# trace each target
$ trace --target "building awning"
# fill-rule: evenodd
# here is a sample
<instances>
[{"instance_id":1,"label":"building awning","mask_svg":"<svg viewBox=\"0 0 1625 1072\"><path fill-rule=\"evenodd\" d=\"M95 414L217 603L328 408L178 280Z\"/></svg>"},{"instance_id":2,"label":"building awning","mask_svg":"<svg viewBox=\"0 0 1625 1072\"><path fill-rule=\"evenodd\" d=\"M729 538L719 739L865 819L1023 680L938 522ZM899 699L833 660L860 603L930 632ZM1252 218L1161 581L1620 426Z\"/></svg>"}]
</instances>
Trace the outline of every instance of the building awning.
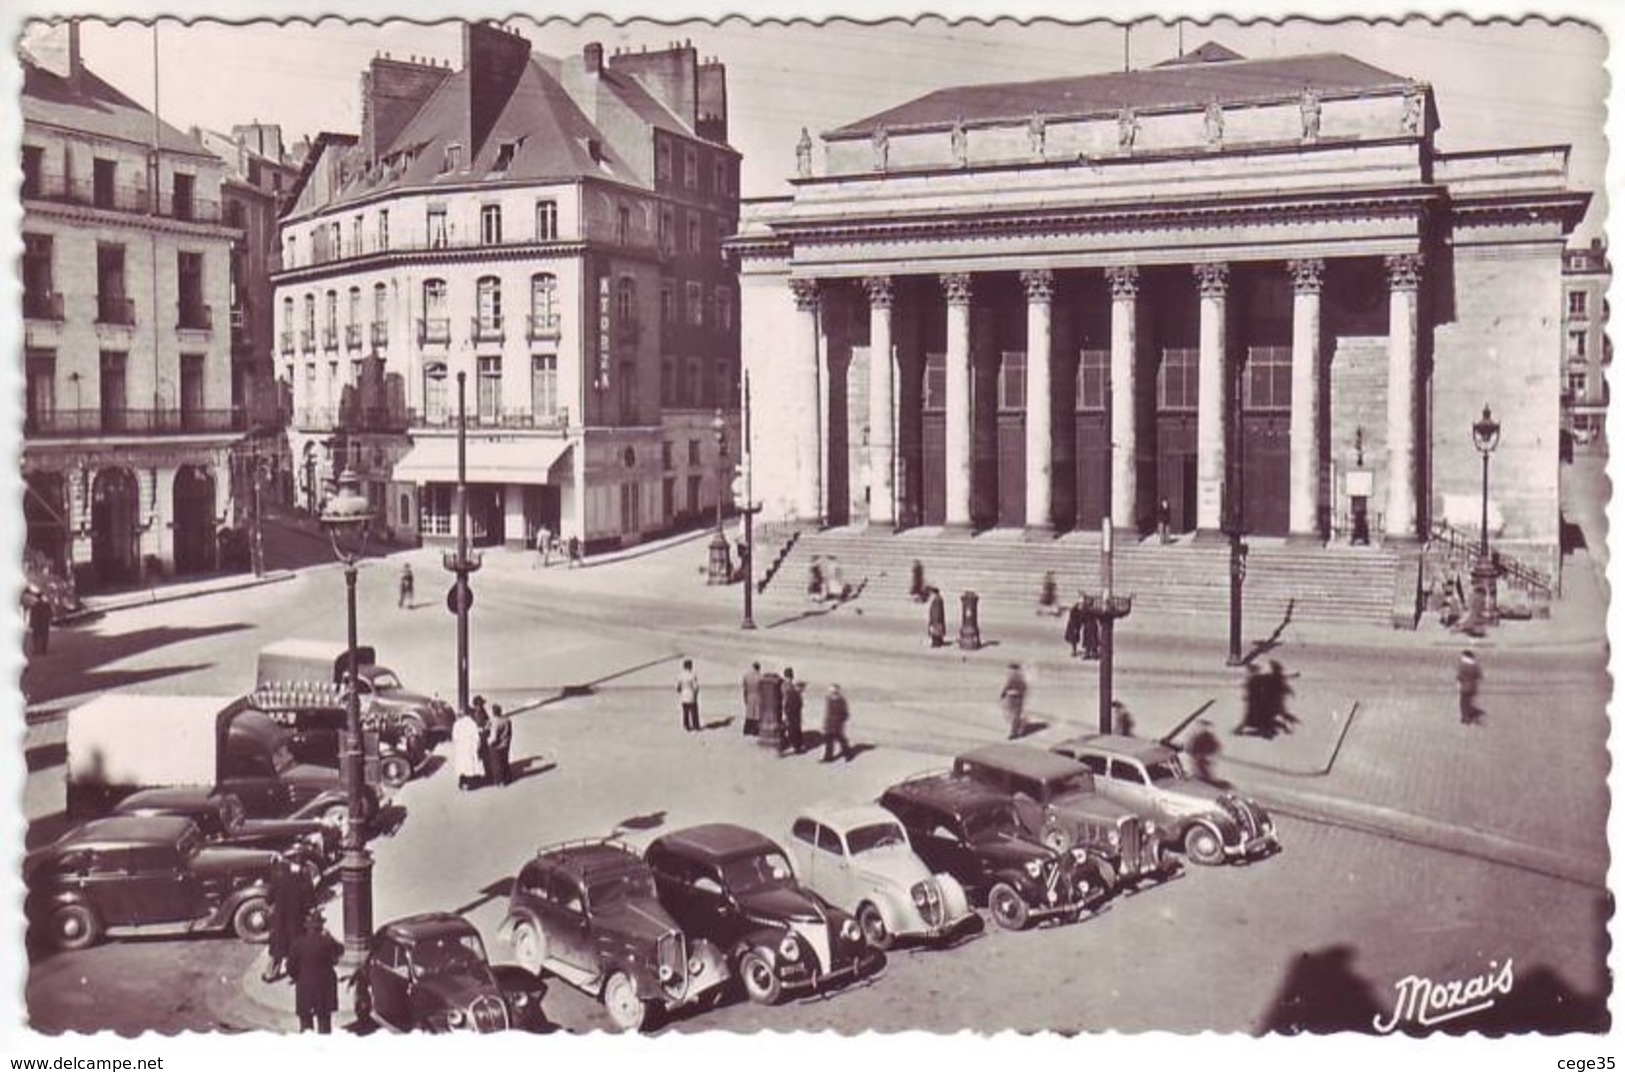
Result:
<instances>
[{"instance_id":1,"label":"building awning","mask_svg":"<svg viewBox=\"0 0 1625 1072\"><path fill-rule=\"evenodd\" d=\"M550 438L526 438L517 440L494 442L470 439L466 449L466 479L468 483L505 484L548 484L551 467L571 449L569 440ZM417 484L457 482L457 442L454 436L419 439L407 455L394 467L391 480Z\"/></svg>"}]
</instances>

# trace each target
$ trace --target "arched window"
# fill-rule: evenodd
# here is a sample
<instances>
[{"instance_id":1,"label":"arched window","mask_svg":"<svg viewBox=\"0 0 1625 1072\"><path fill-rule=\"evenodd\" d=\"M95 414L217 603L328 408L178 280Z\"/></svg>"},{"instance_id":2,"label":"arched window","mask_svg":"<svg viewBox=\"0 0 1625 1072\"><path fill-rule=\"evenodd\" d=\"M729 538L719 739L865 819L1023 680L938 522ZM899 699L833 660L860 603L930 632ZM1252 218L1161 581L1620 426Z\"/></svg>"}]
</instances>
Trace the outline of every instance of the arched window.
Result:
<instances>
[{"instance_id":1,"label":"arched window","mask_svg":"<svg viewBox=\"0 0 1625 1072\"><path fill-rule=\"evenodd\" d=\"M282 303L281 336L281 352L286 355L294 352L294 339L296 331L295 314L295 303L292 296L284 296Z\"/></svg>"},{"instance_id":2,"label":"arched window","mask_svg":"<svg viewBox=\"0 0 1625 1072\"><path fill-rule=\"evenodd\" d=\"M436 425L445 423L447 416L447 386L448 372L445 362L427 362L423 367L424 420L427 424Z\"/></svg>"},{"instance_id":3,"label":"arched window","mask_svg":"<svg viewBox=\"0 0 1625 1072\"><path fill-rule=\"evenodd\" d=\"M636 287L635 280L630 277L623 277L619 280L617 290L617 317L623 324L632 320L636 317Z\"/></svg>"},{"instance_id":4,"label":"arched window","mask_svg":"<svg viewBox=\"0 0 1625 1072\"><path fill-rule=\"evenodd\" d=\"M501 284L499 278L492 276L478 278L476 286L477 300L476 339L485 339L493 337L500 338L502 330Z\"/></svg>"},{"instance_id":5,"label":"arched window","mask_svg":"<svg viewBox=\"0 0 1625 1072\"><path fill-rule=\"evenodd\" d=\"M308 293L304 296L303 321L303 328L300 342L302 351L313 352L315 348L315 325L316 319L314 294Z\"/></svg>"},{"instance_id":6,"label":"arched window","mask_svg":"<svg viewBox=\"0 0 1625 1072\"><path fill-rule=\"evenodd\" d=\"M385 347L388 342L388 290L386 285L381 282L376 284L373 289L373 305L371 334L374 347Z\"/></svg>"},{"instance_id":7,"label":"arched window","mask_svg":"<svg viewBox=\"0 0 1625 1072\"><path fill-rule=\"evenodd\" d=\"M552 273L537 273L531 277L529 337L533 339L550 337L558 332L559 322L557 307L557 279Z\"/></svg>"},{"instance_id":8,"label":"arched window","mask_svg":"<svg viewBox=\"0 0 1625 1072\"><path fill-rule=\"evenodd\" d=\"M423 282L423 318L420 324L420 343L432 343L447 344L450 340L450 322L447 307L447 283L441 279L428 279Z\"/></svg>"}]
</instances>

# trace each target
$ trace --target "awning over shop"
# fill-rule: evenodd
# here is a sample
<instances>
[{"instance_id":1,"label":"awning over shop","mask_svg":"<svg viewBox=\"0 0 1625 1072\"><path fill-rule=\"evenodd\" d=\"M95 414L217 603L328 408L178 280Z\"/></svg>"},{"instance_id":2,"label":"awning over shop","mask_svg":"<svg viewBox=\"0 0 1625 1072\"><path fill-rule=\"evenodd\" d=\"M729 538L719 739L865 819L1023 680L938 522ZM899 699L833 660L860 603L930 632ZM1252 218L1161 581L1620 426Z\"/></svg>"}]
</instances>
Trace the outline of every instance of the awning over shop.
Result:
<instances>
[{"instance_id":1,"label":"awning over shop","mask_svg":"<svg viewBox=\"0 0 1625 1072\"><path fill-rule=\"evenodd\" d=\"M472 439L467 443L466 478L468 483L501 484L548 484L550 468L571 448L569 440L549 438L527 438L517 440L494 442ZM454 436L419 439L407 455L394 467L392 480L417 484L457 482L457 442Z\"/></svg>"}]
</instances>

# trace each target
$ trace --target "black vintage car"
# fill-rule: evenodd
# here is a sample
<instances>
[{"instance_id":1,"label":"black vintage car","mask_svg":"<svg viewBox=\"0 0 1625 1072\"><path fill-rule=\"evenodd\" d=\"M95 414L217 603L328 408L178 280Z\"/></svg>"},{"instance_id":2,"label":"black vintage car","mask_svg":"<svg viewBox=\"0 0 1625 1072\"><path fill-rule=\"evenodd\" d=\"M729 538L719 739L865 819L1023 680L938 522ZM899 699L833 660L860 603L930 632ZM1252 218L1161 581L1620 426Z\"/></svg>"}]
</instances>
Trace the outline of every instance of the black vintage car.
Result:
<instances>
[{"instance_id":1,"label":"black vintage car","mask_svg":"<svg viewBox=\"0 0 1625 1072\"><path fill-rule=\"evenodd\" d=\"M540 1030L544 1024L541 1005L546 985L521 967L489 965L478 931L461 916L446 912L431 912L398 919L379 928L371 940L368 955L354 976L356 1019L365 1022L376 1017L397 1030L493 1032L510 1028Z\"/></svg>"},{"instance_id":2,"label":"black vintage car","mask_svg":"<svg viewBox=\"0 0 1625 1072\"><path fill-rule=\"evenodd\" d=\"M689 937L708 939L723 951L751 1001L772 1005L788 992L819 990L878 972L885 963L885 953L868 945L855 919L801 887L782 848L761 834L739 826L718 823L687 828L655 839L644 854L654 875L660 902Z\"/></svg>"},{"instance_id":3,"label":"black vintage car","mask_svg":"<svg viewBox=\"0 0 1625 1072\"><path fill-rule=\"evenodd\" d=\"M235 795L200 787L173 787L142 790L118 802L112 814L142 816L169 815L192 819L209 844L261 849L279 853L315 886L338 861L339 839L335 827L319 820L247 818L241 801Z\"/></svg>"},{"instance_id":4,"label":"black vintage car","mask_svg":"<svg viewBox=\"0 0 1625 1072\"><path fill-rule=\"evenodd\" d=\"M1000 743L969 750L956 757L952 773L974 780L1010 798L1025 829L1049 847L1062 852L1080 844L1109 866L1109 882L1126 886L1165 880L1178 872L1178 862L1163 852L1163 836L1153 818L1138 815L1101 792L1089 772L1072 762L1038 748L1016 743Z\"/></svg>"},{"instance_id":5,"label":"black vintage car","mask_svg":"<svg viewBox=\"0 0 1625 1072\"><path fill-rule=\"evenodd\" d=\"M1005 930L1020 930L1036 920L1082 915L1110 895L1112 887L1102 862L1080 846L1062 852L1031 839L1017 818L1009 798L970 780L944 773L910 778L887 789L878 801L904 825L914 850L932 871L946 871L962 883L973 903L986 906L995 923Z\"/></svg>"},{"instance_id":6,"label":"black vintage car","mask_svg":"<svg viewBox=\"0 0 1625 1072\"><path fill-rule=\"evenodd\" d=\"M22 867L27 891L24 910L36 934L57 950L84 949L106 936L234 930L245 941L264 942L270 927L269 885L277 853L256 849L208 844L194 822L178 816L125 816L95 820L71 831L52 844L28 854Z\"/></svg>"},{"instance_id":7,"label":"black vintage car","mask_svg":"<svg viewBox=\"0 0 1625 1072\"><path fill-rule=\"evenodd\" d=\"M630 846L607 840L568 843L544 848L522 868L513 885L503 929L510 937L518 964L538 974L546 970L600 999L612 1020L620 1029L635 1031L647 1026L651 1016L712 996L730 977L725 958L709 940L688 938L657 900L655 880L646 862Z\"/></svg>"}]
</instances>

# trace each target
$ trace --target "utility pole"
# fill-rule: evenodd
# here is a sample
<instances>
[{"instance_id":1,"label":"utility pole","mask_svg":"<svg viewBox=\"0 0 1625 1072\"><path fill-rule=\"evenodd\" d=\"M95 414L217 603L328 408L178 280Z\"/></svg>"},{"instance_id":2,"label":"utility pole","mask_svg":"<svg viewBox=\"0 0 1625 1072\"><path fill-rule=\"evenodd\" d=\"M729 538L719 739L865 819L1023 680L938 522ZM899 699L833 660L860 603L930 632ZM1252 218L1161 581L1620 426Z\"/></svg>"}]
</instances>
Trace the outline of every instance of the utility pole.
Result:
<instances>
[{"instance_id":1,"label":"utility pole","mask_svg":"<svg viewBox=\"0 0 1625 1072\"><path fill-rule=\"evenodd\" d=\"M469 613L473 600L468 578L481 567L481 556L469 554L467 528L466 449L466 371L458 371L457 376L458 414L457 437L457 480L455 502L457 517L456 551L443 556L443 567L455 575L455 582L448 594L448 607L456 615L457 675L457 710L460 715L469 709Z\"/></svg>"},{"instance_id":2,"label":"utility pole","mask_svg":"<svg viewBox=\"0 0 1625 1072\"><path fill-rule=\"evenodd\" d=\"M741 450L745 501L742 505L745 548L742 630L754 630L756 625L753 619L753 600L755 556L753 522L756 505L753 497L752 476L751 423L751 399L749 369L743 372L743 388L744 400Z\"/></svg>"}]
</instances>

